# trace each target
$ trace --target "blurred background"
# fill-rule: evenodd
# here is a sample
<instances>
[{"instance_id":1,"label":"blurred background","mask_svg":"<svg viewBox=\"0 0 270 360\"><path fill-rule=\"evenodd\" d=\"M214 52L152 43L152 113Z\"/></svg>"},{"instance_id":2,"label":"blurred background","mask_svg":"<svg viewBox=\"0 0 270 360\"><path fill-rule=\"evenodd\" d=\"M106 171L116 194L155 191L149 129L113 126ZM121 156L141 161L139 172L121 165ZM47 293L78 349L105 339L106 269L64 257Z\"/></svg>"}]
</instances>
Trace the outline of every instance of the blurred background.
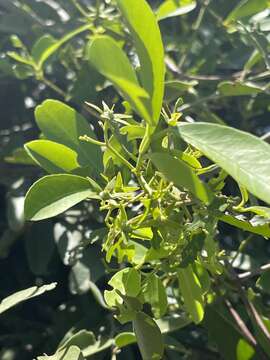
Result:
<instances>
[{"instance_id":1,"label":"blurred background","mask_svg":"<svg viewBox=\"0 0 270 360\"><path fill-rule=\"evenodd\" d=\"M89 65L85 55L85 47L94 33L106 32L124 44L127 35L112 0L0 0L0 299L22 289L35 285L40 285L56 281L58 285L54 291L20 305L1 316L0 327L0 360L29 360L43 354L52 354L62 340L81 329L91 330L95 337L90 353L91 359L112 359L110 344L100 345L103 337L110 338L119 330L120 325L113 320L111 313L105 309L101 295L111 271L104 262L100 247L103 231L103 216L92 203L83 204L54 219L31 224L24 221L23 214L24 195L31 184L42 175L42 171L34 165L23 150L24 143L40 136L34 118L34 107L49 97L67 102L81 112L94 127L96 119L84 106L84 102L88 101L100 106L102 101L121 108L121 100L112 86ZM167 82L165 99L169 107L180 97L184 100L180 108L185 119L222 123L268 138L270 98L269 88L270 68L269 47L270 33L270 10L265 1L258 0L251 11L238 16L234 25L230 27L230 15L240 1L234 0L186 0L181 2L180 11L174 14L165 14L160 6L167 1L151 0L150 5L159 13L161 30L166 51ZM188 351L182 354L168 353L168 359L220 359L216 346L207 341L208 336L207 329L190 325L176 334L178 339ZM235 266L245 270L266 263L270 253L270 247L266 241L254 235L252 243L247 244L245 251L238 259ZM224 225L218 230L221 247L233 252L244 239L242 232ZM140 359L135 345L123 350L117 359ZM136 64L136 58L131 47L128 43L125 48ZM227 184L228 192L238 193L233 184ZM268 301L263 295L257 294L259 301ZM86 24L91 24L90 28L84 29ZM238 79L246 85L238 85Z\"/></svg>"}]
</instances>

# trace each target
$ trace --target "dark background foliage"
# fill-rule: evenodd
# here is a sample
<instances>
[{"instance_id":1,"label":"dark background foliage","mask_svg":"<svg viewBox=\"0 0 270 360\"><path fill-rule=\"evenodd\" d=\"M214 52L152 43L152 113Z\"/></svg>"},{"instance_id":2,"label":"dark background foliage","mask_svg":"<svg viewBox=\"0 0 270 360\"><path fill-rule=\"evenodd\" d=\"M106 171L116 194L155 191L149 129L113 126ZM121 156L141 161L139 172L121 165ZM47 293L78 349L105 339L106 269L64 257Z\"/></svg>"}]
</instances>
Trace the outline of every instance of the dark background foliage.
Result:
<instances>
[{"instance_id":1,"label":"dark background foliage","mask_svg":"<svg viewBox=\"0 0 270 360\"><path fill-rule=\"evenodd\" d=\"M82 33L60 47L47 62L42 78L38 78L29 67L21 64L8 56L8 51L25 51L20 44L20 39L29 50L42 35L49 34L59 39L88 20L79 12L78 3L85 9L92 6L91 15L96 27L101 26L115 37L121 38L122 32L117 27L118 21L114 11L110 13L103 10L98 14L100 1L71 1L0 0L0 106L1 110L0 137L0 299L23 288L57 281L58 285L54 291L20 305L1 316L0 329L0 360L31 359L44 353L52 354L65 335L85 328L92 331L96 336L117 333L119 325L108 311L103 308L97 298L104 289L109 272L103 261L98 239L92 246L86 246L91 239L102 237L102 216L94 206L87 204L82 205L60 217L35 224L25 223L23 219L23 198L27 189L42 174L41 170L31 164L26 165L21 149L24 143L39 136L34 119L34 107L45 99L50 98L64 100L81 111L95 127L95 118L85 110L84 100L100 105L103 98L108 104L116 103L120 108L121 100L111 85L91 68L85 59L84 47L89 38L88 33ZM269 130L269 67L262 55L252 68L244 70L247 62L258 44L239 26L238 31L229 34L222 21L237 4L237 0L200 0L195 10L185 15L162 20L160 24L166 50L167 80L179 80L183 83L167 89L167 100L176 100L180 95L183 99L181 110L185 116L195 120L224 123L263 137ZM216 346L220 339L208 339L208 333L204 326L197 327L189 326L174 336L190 350L189 359L221 359ZM254 235L247 245L236 266L242 271L266 263L270 254L268 242ZM265 90L254 96L222 96L216 89L222 81L234 81L238 79L252 81ZM226 226L220 227L219 240L222 247L233 252L245 238L244 234ZM258 43L268 52L270 33L247 21L246 26L251 26ZM139 359L138 349L134 346L122 351L118 359ZM112 356L108 350L92 357L98 359L108 359ZM258 293L257 297L268 310L269 298ZM178 359L180 355L168 352L168 359ZM238 190L228 183L229 191L238 195ZM161 1L152 0L151 4L155 9ZM127 49L132 56L132 49ZM111 2L107 1L107 9Z\"/></svg>"}]
</instances>

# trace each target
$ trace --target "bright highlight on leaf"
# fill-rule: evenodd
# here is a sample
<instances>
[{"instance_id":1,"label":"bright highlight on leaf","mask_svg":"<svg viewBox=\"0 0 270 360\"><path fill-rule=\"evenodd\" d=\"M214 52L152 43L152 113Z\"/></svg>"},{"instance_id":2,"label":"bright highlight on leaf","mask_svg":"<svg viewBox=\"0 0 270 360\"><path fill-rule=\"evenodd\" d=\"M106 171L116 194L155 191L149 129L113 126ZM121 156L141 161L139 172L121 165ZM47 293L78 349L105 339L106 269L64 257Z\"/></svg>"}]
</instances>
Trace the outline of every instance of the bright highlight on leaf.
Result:
<instances>
[{"instance_id":1,"label":"bright highlight on leaf","mask_svg":"<svg viewBox=\"0 0 270 360\"><path fill-rule=\"evenodd\" d=\"M220 125L203 123L197 123L193 124L183 124L179 126L179 132L181 136L185 141L198 149L227 172L231 176L251 193L260 199L270 204L270 186L269 182L270 176L270 145L258 138L248 133L234 129L230 127Z\"/></svg>"},{"instance_id":2,"label":"bright highlight on leaf","mask_svg":"<svg viewBox=\"0 0 270 360\"><path fill-rule=\"evenodd\" d=\"M86 135L92 138L96 138L95 134L91 129L85 118L69 106L57 100L49 100L51 99L45 101L35 109L35 113L36 121L41 131L46 139L59 143L68 147L78 153L78 157L77 160L81 166L91 166L92 173L96 175L100 174L102 167L102 157L100 147L91 143L79 140L79 137Z\"/></svg>"},{"instance_id":3,"label":"bright highlight on leaf","mask_svg":"<svg viewBox=\"0 0 270 360\"><path fill-rule=\"evenodd\" d=\"M35 162L49 173L54 174L52 173L71 172L81 167L77 160L78 154L73 150L64 145L52 141L46 140L35 140L25 144L25 148L27 152L30 156Z\"/></svg>"},{"instance_id":4,"label":"bright highlight on leaf","mask_svg":"<svg viewBox=\"0 0 270 360\"><path fill-rule=\"evenodd\" d=\"M46 176L34 183L27 193L25 200L25 216L27 220L37 221L55 216L67 210L82 201L88 198L98 198L98 196L94 190L92 185L88 179L79 176L67 174L63 174L59 175L50 175Z\"/></svg>"},{"instance_id":5,"label":"bright highlight on leaf","mask_svg":"<svg viewBox=\"0 0 270 360\"><path fill-rule=\"evenodd\" d=\"M158 20L162 20L167 18L186 14L195 9L197 5L195 0L168 0L164 1L163 1L157 10L156 15Z\"/></svg>"},{"instance_id":6,"label":"bright highlight on leaf","mask_svg":"<svg viewBox=\"0 0 270 360\"><path fill-rule=\"evenodd\" d=\"M43 294L44 293L52 290L56 287L57 283L52 283L48 285L44 285L40 287L34 286L30 288L23 290L11 295L4 299L0 302L0 314L4 312L18 304L31 298L33 298Z\"/></svg>"},{"instance_id":7,"label":"bright highlight on leaf","mask_svg":"<svg viewBox=\"0 0 270 360\"><path fill-rule=\"evenodd\" d=\"M133 39L136 50L139 57L140 65L140 78L143 88L146 90L150 97L151 125L155 127L159 119L163 99L164 87L165 66L164 61L164 50L160 31L155 17L148 3L144 0L117 0L117 3L127 23L130 32Z\"/></svg>"}]
</instances>

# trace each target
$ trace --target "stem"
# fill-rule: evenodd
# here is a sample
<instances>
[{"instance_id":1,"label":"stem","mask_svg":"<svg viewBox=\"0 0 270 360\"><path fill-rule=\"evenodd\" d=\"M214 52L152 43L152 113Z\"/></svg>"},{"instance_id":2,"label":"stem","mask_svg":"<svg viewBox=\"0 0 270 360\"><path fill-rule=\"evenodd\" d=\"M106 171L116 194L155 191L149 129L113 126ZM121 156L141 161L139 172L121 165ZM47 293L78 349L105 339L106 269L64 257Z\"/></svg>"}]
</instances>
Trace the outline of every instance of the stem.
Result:
<instances>
[{"instance_id":1,"label":"stem","mask_svg":"<svg viewBox=\"0 0 270 360\"><path fill-rule=\"evenodd\" d=\"M108 149L125 165L133 172L135 169L135 167L128 162L121 154L110 145L108 137L108 132L107 125L105 122L104 127L104 137L105 143Z\"/></svg>"},{"instance_id":2,"label":"stem","mask_svg":"<svg viewBox=\"0 0 270 360\"><path fill-rule=\"evenodd\" d=\"M72 3L77 9L81 14L82 15L85 17L88 17L88 14L79 3L77 0L71 0Z\"/></svg>"},{"instance_id":3,"label":"stem","mask_svg":"<svg viewBox=\"0 0 270 360\"><path fill-rule=\"evenodd\" d=\"M65 99L67 98L68 94L44 76L42 76L41 81L46 85L53 90L58 94Z\"/></svg>"},{"instance_id":4,"label":"stem","mask_svg":"<svg viewBox=\"0 0 270 360\"><path fill-rule=\"evenodd\" d=\"M269 263L253 270L248 271L238 275L238 278L242 280L247 280L253 277L260 275L265 272L269 270L270 270L270 263Z\"/></svg>"},{"instance_id":5,"label":"stem","mask_svg":"<svg viewBox=\"0 0 270 360\"><path fill-rule=\"evenodd\" d=\"M257 311L253 304L251 303L247 297L243 287L238 276L235 271L231 265L227 260L226 262L227 268L236 287L239 295L253 324L255 324L259 330L263 335L268 342L270 343L270 335L267 328L266 327L260 317L260 316Z\"/></svg>"},{"instance_id":6,"label":"stem","mask_svg":"<svg viewBox=\"0 0 270 360\"><path fill-rule=\"evenodd\" d=\"M227 308L234 319L241 332L246 339L252 346L257 347L258 345L256 340L251 333L242 319L238 313L233 307L229 300L227 299L223 301L225 302Z\"/></svg>"}]
</instances>

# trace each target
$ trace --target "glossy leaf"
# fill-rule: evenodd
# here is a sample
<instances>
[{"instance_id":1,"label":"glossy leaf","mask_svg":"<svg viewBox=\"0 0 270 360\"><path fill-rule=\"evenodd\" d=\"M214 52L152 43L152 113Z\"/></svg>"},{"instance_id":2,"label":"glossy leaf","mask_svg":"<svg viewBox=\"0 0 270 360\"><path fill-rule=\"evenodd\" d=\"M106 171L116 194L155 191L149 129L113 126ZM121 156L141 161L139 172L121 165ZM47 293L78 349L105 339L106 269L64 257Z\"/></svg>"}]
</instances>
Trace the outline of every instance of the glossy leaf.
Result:
<instances>
[{"instance_id":1,"label":"glossy leaf","mask_svg":"<svg viewBox=\"0 0 270 360\"><path fill-rule=\"evenodd\" d=\"M88 50L88 58L90 62L100 73L111 81L120 91L125 99L129 102L136 112L149 122L151 121L149 110L147 107L146 99L150 97L144 89L140 87L136 74L129 61L126 55L118 45L117 42L108 36L97 36L90 44ZM110 57L111 61L107 61Z\"/></svg>"},{"instance_id":2,"label":"glossy leaf","mask_svg":"<svg viewBox=\"0 0 270 360\"><path fill-rule=\"evenodd\" d=\"M130 332L125 332L118 334L115 338L115 343L118 348L121 348L127 346L136 342L136 338L134 333Z\"/></svg>"},{"instance_id":3,"label":"glossy leaf","mask_svg":"<svg viewBox=\"0 0 270 360\"><path fill-rule=\"evenodd\" d=\"M141 278L140 274L136 269L130 268L125 268L114 275L108 283L110 286L119 291L124 295L132 297L136 297L139 293L141 289Z\"/></svg>"},{"instance_id":4,"label":"glossy leaf","mask_svg":"<svg viewBox=\"0 0 270 360\"><path fill-rule=\"evenodd\" d=\"M187 268L179 269L178 272L179 288L183 297L185 307L194 322L197 324L203 320L204 314L203 292L199 281L196 275L193 271L190 264Z\"/></svg>"},{"instance_id":5,"label":"glossy leaf","mask_svg":"<svg viewBox=\"0 0 270 360\"><path fill-rule=\"evenodd\" d=\"M151 125L155 126L158 122L162 105L164 89L164 79L165 73L164 56L164 52L162 40L159 28L155 16L146 0L117 0L117 3L125 19L130 32L133 39L136 50L139 57L140 65L140 78L143 88L146 90L150 97Z\"/></svg>"},{"instance_id":6,"label":"glossy leaf","mask_svg":"<svg viewBox=\"0 0 270 360\"><path fill-rule=\"evenodd\" d=\"M192 0L167 0L163 2L162 2L158 9L157 10L156 15L158 20L162 20L167 18L181 15L186 14L195 9L197 4L196 5L196 1Z\"/></svg>"},{"instance_id":7,"label":"glossy leaf","mask_svg":"<svg viewBox=\"0 0 270 360\"><path fill-rule=\"evenodd\" d=\"M269 182L270 174L270 145L258 138L248 133L225 126L213 124L200 123L194 124L184 124L179 127L180 134L185 141L195 147L214 162L222 168L240 184L244 187L251 193L260 199L270 204L270 186Z\"/></svg>"},{"instance_id":8,"label":"glossy leaf","mask_svg":"<svg viewBox=\"0 0 270 360\"><path fill-rule=\"evenodd\" d=\"M49 291L53 290L56 286L58 284L54 283L52 283L48 285L44 285L40 287L34 286L30 288L20 291L9 296L1 301L0 306L0 314L20 303L27 300L37 296L41 295L46 292Z\"/></svg>"},{"instance_id":9,"label":"glossy leaf","mask_svg":"<svg viewBox=\"0 0 270 360\"><path fill-rule=\"evenodd\" d=\"M270 228L267 224L259 226L253 226L250 222L236 218L236 217L229 215L223 215L218 219L228 224L236 227L245 231L246 231L260 235L264 236L265 238L269 238L270 236Z\"/></svg>"},{"instance_id":10,"label":"glossy leaf","mask_svg":"<svg viewBox=\"0 0 270 360\"><path fill-rule=\"evenodd\" d=\"M146 285L143 291L144 300L151 305L151 308L154 315L157 319L162 317L166 313L168 304L167 301L167 296L166 291L161 280L160 279L157 275L154 274L150 276L147 279Z\"/></svg>"},{"instance_id":11,"label":"glossy leaf","mask_svg":"<svg viewBox=\"0 0 270 360\"><path fill-rule=\"evenodd\" d=\"M55 216L63 212L87 198L97 198L97 194L93 191L93 187L89 180L79 176L67 174L49 175L42 178L33 184L26 194L25 205L25 216L27 220L37 221Z\"/></svg>"},{"instance_id":12,"label":"glossy leaf","mask_svg":"<svg viewBox=\"0 0 270 360\"><path fill-rule=\"evenodd\" d=\"M195 173L194 170L183 161L175 158L171 155L164 153L154 153L149 156L150 158L158 169L168 180L174 182L175 186L183 187L189 190L196 197L205 203L210 203L213 198L213 195L206 185L199 178Z\"/></svg>"},{"instance_id":13,"label":"glossy leaf","mask_svg":"<svg viewBox=\"0 0 270 360\"><path fill-rule=\"evenodd\" d=\"M143 312L138 312L134 321L133 322L133 326L137 341L143 360L158 360L162 359L164 351L164 347L162 335L158 326L154 320Z\"/></svg>"},{"instance_id":14,"label":"glossy leaf","mask_svg":"<svg viewBox=\"0 0 270 360\"><path fill-rule=\"evenodd\" d=\"M102 159L100 147L91 143L79 140L80 136L86 135L92 138L96 138L94 133L91 129L85 118L78 113L72 108L65 104L57 100L46 100L36 108L35 115L37 123L44 136L49 140L65 145L78 153L78 157L77 161L83 166L91 166L95 173L100 174L102 167Z\"/></svg>"},{"instance_id":15,"label":"glossy leaf","mask_svg":"<svg viewBox=\"0 0 270 360\"><path fill-rule=\"evenodd\" d=\"M78 154L73 150L64 145L48 140L35 140L25 144L25 148L27 152L34 161L45 170L50 174L57 173L67 172L71 172L79 168L80 166L77 160Z\"/></svg>"}]
</instances>

